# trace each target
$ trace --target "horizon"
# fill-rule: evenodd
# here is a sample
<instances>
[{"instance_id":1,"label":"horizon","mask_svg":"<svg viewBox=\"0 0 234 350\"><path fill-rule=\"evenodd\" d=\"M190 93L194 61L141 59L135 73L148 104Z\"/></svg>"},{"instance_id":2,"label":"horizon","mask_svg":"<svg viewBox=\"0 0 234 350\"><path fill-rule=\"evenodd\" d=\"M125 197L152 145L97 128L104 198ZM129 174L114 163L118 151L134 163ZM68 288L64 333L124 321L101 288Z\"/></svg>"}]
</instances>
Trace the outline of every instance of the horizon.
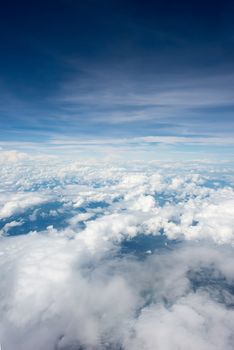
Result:
<instances>
[{"instance_id":1,"label":"horizon","mask_svg":"<svg viewBox=\"0 0 234 350\"><path fill-rule=\"evenodd\" d=\"M0 11L0 130L0 349L9 350L233 350L234 338L234 12L234 1L103 0L10 0L2 3Z\"/></svg>"}]
</instances>

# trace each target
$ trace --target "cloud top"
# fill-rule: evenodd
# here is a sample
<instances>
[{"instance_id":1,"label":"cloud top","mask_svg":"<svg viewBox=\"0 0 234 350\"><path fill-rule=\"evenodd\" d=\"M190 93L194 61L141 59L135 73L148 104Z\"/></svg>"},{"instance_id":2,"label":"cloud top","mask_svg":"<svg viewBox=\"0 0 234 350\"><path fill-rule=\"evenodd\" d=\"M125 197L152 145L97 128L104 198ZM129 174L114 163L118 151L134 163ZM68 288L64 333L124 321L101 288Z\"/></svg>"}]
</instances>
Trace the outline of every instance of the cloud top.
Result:
<instances>
[{"instance_id":1,"label":"cloud top","mask_svg":"<svg viewBox=\"0 0 234 350\"><path fill-rule=\"evenodd\" d=\"M32 162L27 159L16 163L5 163L0 171L1 181L1 228L0 249L1 291L0 308L1 314L0 341L2 346L10 350L52 349L100 349L151 350L198 349L207 350L232 349L234 333L233 292L234 281L233 246L234 234L233 230L234 184L233 170L226 164L219 165L199 163L181 164L149 163L115 164L100 164L62 163L54 160L50 163L41 159Z\"/></svg>"}]
</instances>

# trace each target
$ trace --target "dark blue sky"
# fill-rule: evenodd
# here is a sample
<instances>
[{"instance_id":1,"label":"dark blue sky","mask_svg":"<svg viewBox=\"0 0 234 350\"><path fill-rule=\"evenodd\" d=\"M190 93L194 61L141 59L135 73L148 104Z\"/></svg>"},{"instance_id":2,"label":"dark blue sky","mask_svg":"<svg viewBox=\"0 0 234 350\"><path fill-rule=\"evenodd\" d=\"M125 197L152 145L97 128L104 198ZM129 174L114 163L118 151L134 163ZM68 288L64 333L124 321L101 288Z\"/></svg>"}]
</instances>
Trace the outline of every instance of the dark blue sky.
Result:
<instances>
[{"instance_id":1,"label":"dark blue sky","mask_svg":"<svg viewBox=\"0 0 234 350\"><path fill-rule=\"evenodd\" d=\"M20 1L2 2L0 14L0 36L1 44L0 67L0 121L2 145L17 144L28 142L33 142L64 146L95 144L128 144L135 145L172 144L187 145L187 150L195 144L199 147L213 147L213 151L217 153L217 147L229 152L233 142L234 110L234 3L230 1L115 1L74 0Z\"/></svg>"}]
</instances>

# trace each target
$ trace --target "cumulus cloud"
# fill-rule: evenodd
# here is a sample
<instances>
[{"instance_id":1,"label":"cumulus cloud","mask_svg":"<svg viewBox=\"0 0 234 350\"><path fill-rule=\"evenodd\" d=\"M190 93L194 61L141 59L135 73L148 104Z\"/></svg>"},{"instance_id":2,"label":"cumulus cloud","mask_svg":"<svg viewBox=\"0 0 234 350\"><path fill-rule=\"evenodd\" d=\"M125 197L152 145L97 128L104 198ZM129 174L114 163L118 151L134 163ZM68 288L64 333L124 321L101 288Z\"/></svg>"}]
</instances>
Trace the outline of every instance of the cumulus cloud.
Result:
<instances>
[{"instance_id":1,"label":"cumulus cloud","mask_svg":"<svg viewBox=\"0 0 234 350\"><path fill-rule=\"evenodd\" d=\"M229 293L225 289L214 296L213 288L221 288L218 282L225 280L228 285L234 282L233 259L232 251L221 249L217 246L183 246L177 250L159 254L153 254L144 261L140 261L131 257L116 257L107 252L101 255L91 254L87 246L79 241L69 240L59 236L31 234L8 242L6 237L2 243L1 271L5 274L1 280L1 288L4 298L1 298L1 342L8 349L15 349L48 348L67 349L81 346L88 349L120 348L131 349L152 349L156 346L160 349L187 349L189 344L195 349L231 349L233 343L234 311L221 301L222 293ZM218 286L214 286L209 281L216 276ZM204 284L197 288L199 275ZM208 280L203 281L202 277L206 271ZM198 281L193 281L192 273L197 275Z\"/></svg>"},{"instance_id":2,"label":"cumulus cloud","mask_svg":"<svg viewBox=\"0 0 234 350\"><path fill-rule=\"evenodd\" d=\"M6 151L0 150L0 162L13 162L24 161L30 159L32 158L27 154L23 152L21 152L14 150L10 150Z\"/></svg>"},{"instance_id":3,"label":"cumulus cloud","mask_svg":"<svg viewBox=\"0 0 234 350\"><path fill-rule=\"evenodd\" d=\"M30 193L20 193L14 194L8 193L0 194L0 219L6 218L11 216L15 214L19 214L24 212L27 209L45 202L48 201L48 197L44 195L40 194L37 194L29 192Z\"/></svg>"},{"instance_id":4,"label":"cumulus cloud","mask_svg":"<svg viewBox=\"0 0 234 350\"><path fill-rule=\"evenodd\" d=\"M54 163L50 164L38 161L14 166L4 165L0 171L1 185L0 220L2 236L0 240L0 292L0 342L4 349L15 350L64 349L115 349L136 350L140 349L179 350L195 349L210 350L232 350L234 338L234 306L233 211L234 206L233 173L228 168L218 169L197 164L184 169L180 165L161 164L106 165L105 169L100 165L74 163L70 164ZM163 237L167 240L162 249L146 248L144 254L138 254L137 249L122 250L122 245L143 236L142 250L148 238ZM10 236L10 229L25 225L25 234ZM40 223L44 220L47 224L47 229L40 229ZM30 233L32 223L37 228ZM61 223L56 228L53 223Z\"/></svg>"},{"instance_id":5,"label":"cumulus cloud","mask_svg":"<svg viewBox=\"0 0 234 350\"><path fill-rule=\"evenodd\" d=\"M8 232L11 228L21 226L23 223L22 219L21 221L14 221L16 220L12 221L8 223L6 223L0 231L0 234L7 234Z\"/></svg>"}]
</instances>

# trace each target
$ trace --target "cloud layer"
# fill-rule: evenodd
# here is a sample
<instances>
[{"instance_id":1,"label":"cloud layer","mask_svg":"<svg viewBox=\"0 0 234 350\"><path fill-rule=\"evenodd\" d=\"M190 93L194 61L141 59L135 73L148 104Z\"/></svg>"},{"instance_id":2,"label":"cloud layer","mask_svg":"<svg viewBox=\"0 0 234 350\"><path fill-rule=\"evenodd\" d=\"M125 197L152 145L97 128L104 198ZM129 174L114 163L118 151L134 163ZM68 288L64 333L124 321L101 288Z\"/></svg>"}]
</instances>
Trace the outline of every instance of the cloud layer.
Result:
<instances>
[{"instance_id":1,"label":"cloud layer","mask_svg":"<svg viewBox=\"0 0 234 350\"><path fill-rule=\"evenodd\" d=\"M0 310L1 314L0 341L3 347L10 350L53 349L104 349L149 350L196 349L209 350L232 349L234 338L234 295L234 270L233 266L234 212L233 170L228 165L184 164L135 163L130 166L125 164L91 164L47 162L40 159L35 161L20 158L13 162L3 162L1 169L1 227L0 254L1 286ZM140 237L142 245L135 245Z\"/></svg>"}]
</instances>

